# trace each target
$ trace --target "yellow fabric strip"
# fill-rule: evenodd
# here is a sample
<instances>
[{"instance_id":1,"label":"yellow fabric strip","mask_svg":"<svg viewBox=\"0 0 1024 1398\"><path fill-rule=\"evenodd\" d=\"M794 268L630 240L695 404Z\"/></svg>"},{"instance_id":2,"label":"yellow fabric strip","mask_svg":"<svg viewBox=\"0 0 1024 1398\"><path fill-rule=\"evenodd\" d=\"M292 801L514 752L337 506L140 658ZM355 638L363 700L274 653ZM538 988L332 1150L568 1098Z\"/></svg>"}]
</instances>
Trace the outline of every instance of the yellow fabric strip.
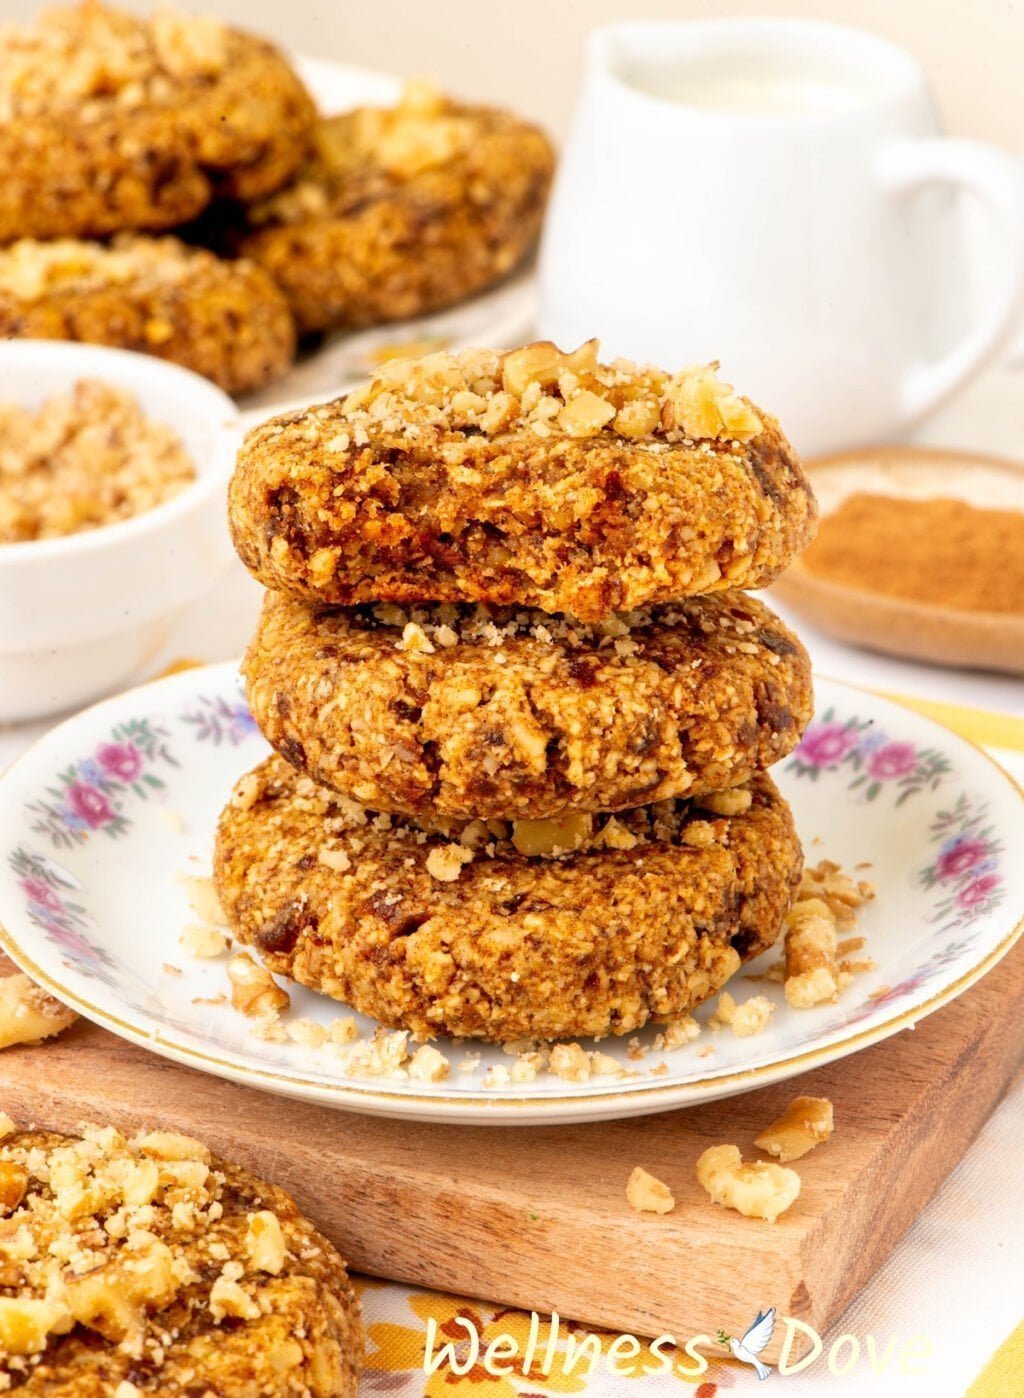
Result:
<instances>
[{"instance_id":1,"label":"yellow fabric strip","mask_svg":"<svg viewBox=\"0 0 1024 1398\"><path fill-rule=\"evenodd\" d=\"M894 692L887 692L889 697L945 725L978 744L1015 751L1024 752L1024 721L1013 716L992 711L929 700Z\"/></svg>"},{"instance_id":2,"label":"yellow fabric strip","mask_svg":"<svg viewBox=\"0 0 1024 1398\"><path fill-rule=\"evenodd\" d=\"M970 1386L964 1398L1007 1398L1011 1395L1024 1393L1024 1322L1022 1322L1000 1346Z\"/></svg>"}]
</instances>

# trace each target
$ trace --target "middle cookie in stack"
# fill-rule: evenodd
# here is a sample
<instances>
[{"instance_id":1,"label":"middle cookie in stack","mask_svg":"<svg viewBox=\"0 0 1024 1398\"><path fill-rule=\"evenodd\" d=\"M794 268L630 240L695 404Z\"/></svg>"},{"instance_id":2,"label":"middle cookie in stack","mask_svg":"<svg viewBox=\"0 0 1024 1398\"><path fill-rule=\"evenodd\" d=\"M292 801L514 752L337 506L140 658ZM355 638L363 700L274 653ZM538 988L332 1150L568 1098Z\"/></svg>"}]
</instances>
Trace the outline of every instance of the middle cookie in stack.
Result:
<instances>
[{"instance_id":1,"label":"middle cookie in stack","mask_svg":"<svg viewBox=\"0 0 1024 1398\"><path fill-rule=\"evenodd\" d=\"M389 366L366 393L256 429L243 449L232 490L231 522L242 557L273 587L246 662L250 706L279 754L241 780L221 822L215 868L222 900L239 939L259 949L270 968L330 994L394 1027L499 1040L621 1033L684 1013L716 991L741 964L776 940L802 859L788 807L762 771L793 748L812 711L808 660L798 641L761 602L726 587L769 581L805 540L814 504L785 440L705 370L677 377L598 363L590 346L570 357L533 345L506 357L480 353ZM579 430L597 398L621 421ZM568 597L588 621L535 608Z\"/></svg>"}]
</instances>

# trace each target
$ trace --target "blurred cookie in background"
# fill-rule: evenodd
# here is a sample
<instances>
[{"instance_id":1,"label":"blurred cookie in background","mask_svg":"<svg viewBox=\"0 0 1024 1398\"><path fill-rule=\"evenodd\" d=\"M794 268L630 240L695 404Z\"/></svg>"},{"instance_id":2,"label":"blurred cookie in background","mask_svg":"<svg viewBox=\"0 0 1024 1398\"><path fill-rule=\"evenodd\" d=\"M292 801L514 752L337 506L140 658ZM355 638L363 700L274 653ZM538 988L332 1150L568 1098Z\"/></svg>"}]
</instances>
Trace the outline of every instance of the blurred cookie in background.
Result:
<instances>
[{"instance_id":1,"label":"blurred cookie in background","mask_svg":"<svg viewBox=\"0 0 1024 1398\"><path fill-rule=\"evenodd\" d=\"M289 369L295 351L295 328L285 299L267 274L248 259L226 262L207 250L188 246L176 238L125 234L108 245L64 238L49 243L26 239L0 250L0 337L75 340L146 352L179 364L210 379L229 392L239 393L263 385Z\"/></svg>"},{"instance_id":2,"label":"blurred cookie in background","mask_svg":"<svg viewBox=\"0 0 1024 1398\"><path fill-rule=\"evenodd\" d=\"M245 230L235 234L241 251L263 265L285 291L302 333L406 319L456 303L502 279L528 255L538 238L554 166L553 148L541 130L503 111L456 103L425 82L409 83L395 108L364 108L321 120L314 132L312 153L287 188L244 211Z\"/></svg>"},{"instance_id":3,"label":"blurred cookie in background","mask_svg":"<svg viewBox=\"0 0 1024 1398\"><path fill-rule=\"evenodd\" d=\"M216 194L246 200L267 196L290 177L305 154L315 115L313 100L282 54L272 44L208 18L197 18L166 7L140 18L95 2L45 11L32 23L0 27L0 242L26 237L99 236L123 230L166 229L196 216Z\"/></svg>"}]
</instances>

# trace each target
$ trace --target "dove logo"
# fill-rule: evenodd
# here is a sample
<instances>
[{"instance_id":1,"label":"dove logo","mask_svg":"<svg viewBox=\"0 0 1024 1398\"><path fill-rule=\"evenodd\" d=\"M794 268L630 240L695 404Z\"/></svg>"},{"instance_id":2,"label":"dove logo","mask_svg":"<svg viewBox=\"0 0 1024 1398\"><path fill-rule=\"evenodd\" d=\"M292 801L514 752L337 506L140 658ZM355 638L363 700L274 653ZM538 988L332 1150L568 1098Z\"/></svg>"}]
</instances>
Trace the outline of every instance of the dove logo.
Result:
<instances>
[{"instance_id":1,"label":"dove logo","mask_svg":"<svg viewBox=\"0 0 1024 1398\"><path fill-rule=\"evenodd\" d=\"M754 1367L759 1380L763 1381L769 1377L772 1371L770 1367L762 1362L759 1357L771 1340L775 1326L776 1308L772 1307L764 1312L760 1311L741 1339L729 1336L720 1329L716 1332L718 1341L723 1347L728 1347L735 1358Z\"/></svg>"}]
</instances>

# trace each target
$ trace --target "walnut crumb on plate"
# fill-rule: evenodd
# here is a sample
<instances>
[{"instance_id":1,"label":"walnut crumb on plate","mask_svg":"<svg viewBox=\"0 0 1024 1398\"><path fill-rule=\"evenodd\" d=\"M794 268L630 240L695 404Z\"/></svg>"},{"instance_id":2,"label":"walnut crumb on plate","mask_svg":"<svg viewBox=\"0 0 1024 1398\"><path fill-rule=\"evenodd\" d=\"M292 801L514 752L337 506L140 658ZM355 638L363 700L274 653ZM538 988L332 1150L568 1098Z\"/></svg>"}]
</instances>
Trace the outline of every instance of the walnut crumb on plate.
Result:
<instances>
[{"instance_id":1,"label":"walnut crumb on plate","mask_svg":"<svg viewBox=\"0 0 1024 1398\"><path fill-rule=\"evenodd\" d=\"M737 1037L750 1037L761 1033L769 1025L776 1006L764 996L755 996L739 1004L734 999L727 991L723 991L720 996L716 1010L710 1022L714 1026L728 1026Z\"/></svg>"},{"instance_id":2,"label":"walnut crumb on plate","mask_svg":"<svg viewBox=\"0 0 1024 1398\"><path fill-rule=\"evenodd\" d=\"M216 928L203 924L189 924L184 930L179 939L180 946L191 955L200 958L215 958L224 953L230 945L230 939Z\"/></svg>"},{"instance_id":3,"label":"walnut crumb on plate","mask_svg":"<svg viewBox=\"0 0 1024 1398\"><path fill-rule=\"evenodd\" d=\"M449 1060L432 1045L424 1044L417 1049L409 1064L409 1074L411 1078L426 1082L439 1082L446 1078L450 1070Z\"/></svg>"},{"instance_id":4,"label":"walnut crumb on plate","mask_svg":"<svg viewBox=\"0 0 1024 1398\"><path fill-rule=\"evenodd\" d=\"M287 992L277 985L268 971L246 953L238 953L232 957L227 966L228 978L231 984L231 1005L250 1018L261 1018L275 1016L290 1005L290 998Z\"/></svg>"},{"instance_id":5,"label":"walnut crumb on plate","mask_svg":"<svg viewBox=\"0 0 1024 1398\"><path fill-rule=\"evenodd\" d=\"M208 876L180 875L180 881L184 887L191 907L197 918L203 923L215 926L226 926L227 920L216 892L212 878Z\"/></svg>"}]
</instances>

